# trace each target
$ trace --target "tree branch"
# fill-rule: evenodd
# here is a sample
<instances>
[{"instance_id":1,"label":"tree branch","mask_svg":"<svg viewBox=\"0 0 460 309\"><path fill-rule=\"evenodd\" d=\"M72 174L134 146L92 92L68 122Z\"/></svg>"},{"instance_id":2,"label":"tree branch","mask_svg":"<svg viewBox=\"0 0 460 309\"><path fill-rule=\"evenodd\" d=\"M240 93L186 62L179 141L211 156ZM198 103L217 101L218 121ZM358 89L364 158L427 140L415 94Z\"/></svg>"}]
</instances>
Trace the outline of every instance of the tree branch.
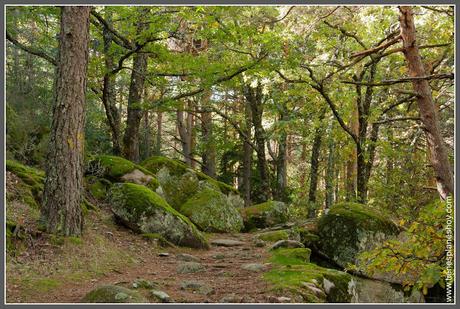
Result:
<instances>
[{"instance_id":1,"label":"tree branch","mask_svg":"<svg viewBox=\"0 0 460 309\"><path fill-rule=\"evenodd\" d=\"M135 48L135 45L129 40L123 36L110 25L102 16L93 9L92 11L91 9L91 15L93 15L99 22L105 28L113 34L114 34L116 38L120 40L117 43L122 46L126 48L131 50Z\"/></svg>"},{"instance_id":2,"label":"tree branch","mask_svg":"<svg viewBox=\"0 0 460 309\"><path fill-rule=\"evenodd\" d=\"M397 37L382 45L366 50L353 54L352 54L350 58L353 58L362 56L366 56L377 52L385 49L392 45L396 44L401 38L401 36L399 34Z\"/></svg>"},{"instance_id":3,"label":"tree branch","mask_svg":"<svg viewBox=\"0 0 460 309\"><path fill-rule=\"evenodd\" d=\"M53 57L38 49L32 48L34 47L27 46L21 43L16 39L11 36L7 31L6 34L6 39L19 48L31 54L39 57L47 61L52 64L52 65L57 66L57 60Z\"/></svg>"},{"instance_id":4,"label":"tree branch","mask_svg":"<svg viewBox=\"0 0 460 309\"><path fill-rule=\"evenodd\" d=\"M371 86L369 87L376 86L387 86L395 84L402 83L410 82L420 80L446 79L454 79L454 73L445 73L441 74L435 74L426 76L416 77L408 77L395 80L384 80L378 83L354 82L356 81L341 81L341 83L358 85Z\"/></svg>"},{"instance_id":5,"label":"tree branch","mask_svg":"<svg viewBox=\"0 0 460 309\"><path fill-rule=\"evenodd\" d=\"M399 121L404 121L411 120L418 121L422 120L418 117L401 117L397 118L393 118L379 121L372 123L375 124L384 124Z\"/></svg>"}]
</instances>

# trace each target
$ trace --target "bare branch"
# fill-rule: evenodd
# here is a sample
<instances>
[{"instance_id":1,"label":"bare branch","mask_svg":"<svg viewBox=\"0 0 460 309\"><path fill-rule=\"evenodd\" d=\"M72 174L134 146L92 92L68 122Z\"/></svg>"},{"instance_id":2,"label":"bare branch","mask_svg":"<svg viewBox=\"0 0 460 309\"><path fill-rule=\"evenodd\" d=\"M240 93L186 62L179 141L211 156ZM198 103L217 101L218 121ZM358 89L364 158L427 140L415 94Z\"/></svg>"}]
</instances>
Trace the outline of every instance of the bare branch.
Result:
<instances>
[{"instance_id":1,"label":"bare branch","mask_svg":"<svg viewBox=\"0 0 460 309\"><path fill-rule=\"evenodd\" d=\"M425 76L417 77L409 77L393 80L384 80L378 83L354 82L356 81L341 81L341 83L358 85L371 86L369 87L378 86L388 86L401 83L411 82L419 80L423 80L444 79L454 79L454 73L446 73L442 74L437 74Z\"/></svg>"}]
</instances>

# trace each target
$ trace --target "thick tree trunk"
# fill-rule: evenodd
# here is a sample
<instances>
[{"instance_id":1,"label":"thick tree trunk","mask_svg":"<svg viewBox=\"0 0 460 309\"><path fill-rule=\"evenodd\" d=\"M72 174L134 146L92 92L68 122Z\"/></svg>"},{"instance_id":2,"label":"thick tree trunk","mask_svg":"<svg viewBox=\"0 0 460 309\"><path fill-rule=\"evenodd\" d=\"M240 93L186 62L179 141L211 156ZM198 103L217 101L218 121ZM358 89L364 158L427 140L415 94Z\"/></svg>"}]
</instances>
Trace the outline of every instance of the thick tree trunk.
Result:
<instances>
[{"instance_id":1,"label":"thick tree trunk","mask_svg":"<svg viewBox=\"0 0 460 309\"><path fill-rule=\"evenodd\" d=\"M286 197L287 177L287 140L288 136L286 131L283 127L278 140L278 154L276 160L276 199L282 201L286 200L287 196ZM284 105L280 115L280 121L288 121L288 116L289 118L287 107Z\"/></svg>"},{"instance_id":2,"label":"thick tree trunk","mask_svg":"<svg viewBox=\"0 0 460 309\"><path fill-rule=\"evenodd\" d=\"M116 95L114 87L115 83L115 75L110 73L114 67L114 61L113 57L110 53L110 49L114 35L104 27L103 33L104 43L104 55L105 69L106 71L103 78L103 89L102 100L105 110L108 124L111 131L113 154L117 155L121 155L121 119L119 111L116 105ZM106 21L111 24L111 16L107 14Z\"/></svg>"},{"instance_id":3,"label":"thick tree trunk","mask_svg":"<svg viewBox=\"0 0 460 309\"><path fill-rule=\"evenodd\" d=\"M243 185L242 184L243 190L243 196L245 207L251 206L251 181L252 159L253 150L247 139L242 137L243 143L243 163L242 161L243 169L243 177L242 181ZM245 114L244 131L247 138L251 139L251 118L252 118L250 105L246 102L243 101Z\"/></svg>"},{"instance_id":4,"label":"thick tree trunk","mask_svg":"<svg viewBox=\"0 0 460 309\"><path fill-rule=\"evenodd\" d=\"M351 156L348 158L346 166L346 201L356 201L357 174L357 165L358 165L357 161L359 148L355 144L353 148ZM359 122L358 120L359 116L357 106L354 106L351 123L351 129L357 137L359 133Z\"/></svg>"},{"instance_id":5,"label":"thick tree trunk","mask_svg":"<svg viewBox=\"0 0 460 309\"><path fill-rule=\"evenodd\" d=\"M41 209L42 220L48 232L63 235L81 235L83 222L81 206L83 199L83 180L85 101L87 68L88 64L89 18L91 7L64 6L61 10L61 25L59 47L59 58L55 90L55 98L53 113L52 129L46 163L46 177L45 181L43 205Z\"/></svg>"},{"instance_id":6,"label":"thick tree trunk","mask_svg":"<svg viewBox=\"0 0 460 309\"><path fill-rule=\"evenodd\" d=\"M453 175L439 127L439 119L432 97L430 85L427 80L421 79L412 81L413 89L417 94L417 101L421 120L423 124L430 153L431 164L435 172L438 191L442 199L446 199L448 195L453 195L454 191L454 186ZM426 75L417 44L416 39L416 32L413 15L411 7L405 6L399 7L401 13L400 18L401 37L403 41L404 53L407 63L410 77L422 77Z\"/></svg>"},{"instance_id":7,"label":"thick tree trunk","mask_svg":"<svg viewBox=\"0 0 460 309\"><path fill-rule=\"evenodd\" d=\"M142 98L147 67L148 54L143 53L135 53L133 60L130 85L128 98L127 119L127 125L125 131L123 140L124 148L123 150L125 158L138 163L140 158L139 147L139 131L141 120L143 115L142 104ZM140 33L145 29L145 23L139 22L137 28L137 32Z\"/></svg>"},{"instance_id":8,"label":"thick tree trunk","mask_svg":"<svg viewBox=\"0 0 460 309\"><path fill-rule=\"evenodd\" d=\"M144 113L143 120L143 132L144 134L143 139L143 143L142 147L143 151L141 155L142 160L143 160L150 157L151 155L152 141L151 143L152 133L150 126L150 119L149 114L150 114L148 110L147 109Z\"/></svg>"}]
</instances>

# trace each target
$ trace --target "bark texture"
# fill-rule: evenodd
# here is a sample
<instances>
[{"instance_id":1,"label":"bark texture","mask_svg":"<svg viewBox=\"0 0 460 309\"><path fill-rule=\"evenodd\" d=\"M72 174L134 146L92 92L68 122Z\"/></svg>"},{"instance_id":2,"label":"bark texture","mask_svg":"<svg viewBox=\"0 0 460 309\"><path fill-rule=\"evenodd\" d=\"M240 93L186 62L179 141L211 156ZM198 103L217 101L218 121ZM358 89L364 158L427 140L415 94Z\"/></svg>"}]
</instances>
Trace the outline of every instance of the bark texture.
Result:
<instances>
[{"instance_id":1,"label":"bark texture","mask_svg":"<svg viewBox=\"0 0 460 309\"><path fill-rule=\"evenodd\" d=\"M72 235L76 236L81 235L83 222L81 206L83 198L83 178L85 104L86 77L88 62L89 22L90 7L63 6L61 10L61 18L59 48L59 58L55 88L55 98L53 112L52 128L47 161L43 205L41 209L42 221L45 225L48 232L67 236Z\"/></svg>"},{"instance_id":2,"label":"bark texture","mask_svg":"<svg viewBox=\"0 0 460 309\"><path fill-rule=\"evenodd\" d=\"M446 199L448 195L453 195L454 191L454 186L453 175L444 143L440 132L439 123L439 117L432 98L431 88L427 80L423 79L419 79L412 82L414 91L417 95L416 99L417 101L421 120L424 128L430 154L431 164L435 172L438 191L442 199ZM403 42L403 51L408 67L409 77L422 77L427 76L422 62L418 46L416 40L416 32L413 15L412 8L407 6L400 6L400 21L401 35Z\"/></svg>"}]
</instances>

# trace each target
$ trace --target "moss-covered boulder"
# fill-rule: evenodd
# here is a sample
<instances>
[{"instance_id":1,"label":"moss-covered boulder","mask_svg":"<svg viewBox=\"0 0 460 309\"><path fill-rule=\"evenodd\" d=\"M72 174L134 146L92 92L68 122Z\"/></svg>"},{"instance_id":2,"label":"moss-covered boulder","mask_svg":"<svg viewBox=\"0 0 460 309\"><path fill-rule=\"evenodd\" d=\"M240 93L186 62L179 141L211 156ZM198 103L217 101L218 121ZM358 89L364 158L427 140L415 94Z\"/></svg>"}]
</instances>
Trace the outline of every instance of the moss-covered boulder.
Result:
<instances>
[{"instance_id":1,"label":"moss-covered boulder","mask_svg":"<svg viewBox=\"0 0 460 309\"><path fill-rule=\"evenodd\" d=\"M190 218L191 221L198 226L201 230L209 232L239 232L243 227L243 221L239 212L229 201L226 195L209 187L205 187L185 202L180 208L180 212Z\"/></svg>"},{"instance_id":2,"label":"moss-covered boulder","mask_svg":"<svg viewBox=\"0 0 460 309\"><path fill-rule=\"evenodd\" d=\"M264 274L263 278L271 283L274 289L295 296L302 296L303 302L312 303L322 303L326 302L341 303L350 302L353 296L349 287L353 284L352 276L344 272L333 269L324 268L312 263L308 263L311 251L307 248L297 248L295 249L280 249L272 251L272 256L270 259L272 266L271 270Z\"/></svg>"},{"instance_id":3,"label":"moss-covered boulder","mask_svg":"<svg viewBox=\"0 0 460 309\"><path fill-rule=\"evenodd\" d=\"M113 185L109 192L109 200L113 212L118 220L126 226L137 232L144 234L149 233L158 233L173 244L195 248L210 248L204 237L189 219L175 210L162 198L156 193L144 186L130 183L118 183Z\"/></svg>"},{"instance_id":4,"label":"moss-covered boulder","mask_svg":"<svg viewBox=\"0 0 460 309\"><path fill-rule=\"evenodd\" d=\"M326 215L322 216L318 224L318 230L320 241L321 250L338 264L345 268L349 263L354 264L356 263L357 254L363 251L369 250L377 244L399 233L399 229L390 219L367 206L355 203L343 203L334 205Z\"/></svg>"},{"instance_id":5,"label":"moss-covered boulder","mask_svg":"<svg viewBox=\"0 0 460 309\"><path fill-rule=\"evenodd\" d=\"M195 174L188 171L181 175L171 174L168 168L163 167L159 170L157 174L157 178L161 186L161 194L170 205L175 209L179 210L181 205L183 204L190 198L198 191L200 186L199 181Z\"/></svg>"},{"instance_id":6,"label":"moss-covered boulder","mask_svg":"<svg viewBox=\"0 0 460 309\"><path fill-rule=\"evenodd\" d=\"M276 201L267 201L267 202L255 205L249 207L243 208L240 211L243 217L244 225L246 231L252 230L256 228L264 228L287 222L288 218L288 208L286 204L282 202Z\"/></svg>"},{"instance_id":7,"label":"moss-covered boulder","mask_svg":"<svg viewBox=\"0 0 460 309\"><path fill-rule=\"evenodd\" d=\"M107 193L110 188L112 184L110 181L104 178L99 178L95 176L89 176L85 177L85 186L91 195L93 197L98 200L102 200L106 198L107 197Z\"/></svg>"},{"instance_id":8,"label":"moss-covered boulder","mask_svg":"<svg viewBox=\"0 0 460 309\"><path fill-rule=\"evenodd\" d=\"M88 293L82 298L81 302L84 303L146 303L150 302L137 292L120 286L112 285L105 285L96 288Z\"/></svg>"},{"instance_id":9,"label":"moss-covered boulder","mask_svg":"<svg viewBox=\"0 0 460 309\"><path fill-rule=\"evenodd\" d=\"M140 184L148 186L150 189L155 190L159 185L158 181L156 180L155 175L143 167L121 157L108 155L99 155L89 159L86 170L86 174L107 179L113 182L128 182Z\"/></svg>"},{"instance_id":10,"label":"moss-covered boulder","mask_svg":"<svg viewBox=\"0 0 460 309\"><path fill-rule=\"evenodd\" d=\"M229 185L219 181L207 175L200 171L189 168L187 165L180 161L160 156L154 156L142 162L141 165L152 173L156 175L162 168L166 168L171 176L180 176L188 172L195 174L198 180L204 180L217 188L224 194L228 194L232 192L237 193L236 189Z\"/></svg>"}]
</instances>

